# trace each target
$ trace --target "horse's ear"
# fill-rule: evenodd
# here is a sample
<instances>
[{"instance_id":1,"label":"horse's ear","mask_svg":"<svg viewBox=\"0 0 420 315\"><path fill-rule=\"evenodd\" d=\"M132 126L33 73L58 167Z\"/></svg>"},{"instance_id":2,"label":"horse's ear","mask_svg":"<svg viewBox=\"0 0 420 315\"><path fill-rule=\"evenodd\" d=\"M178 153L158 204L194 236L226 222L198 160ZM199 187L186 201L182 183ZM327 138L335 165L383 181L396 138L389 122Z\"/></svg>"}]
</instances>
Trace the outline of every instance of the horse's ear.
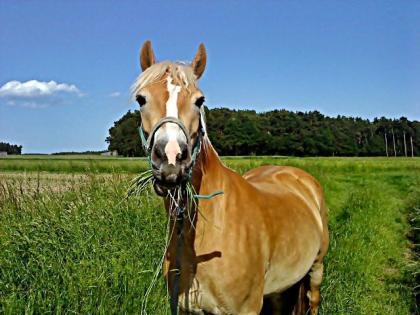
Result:
<instances>
[{"instance_id":1,"label":"horse's ear","mask_svg":"<svg viewBox=\"0 0 420 315\"><path fill-rule=\"evenodd\" d=\"M146 40L148 41L145 41L141 49L140 56L140 62L141 66L143 72L144 71L155 63L155 57L150 40Z\"/></svg>"},{"instance_id":2,"label":"horse's ear","mask_svg":"<svg viewBox=\"0 0 420 315\"><path fill-rule=\"evenodd\" d=\"M207 54L206 51L204 44L201 43L199 47L196 55L192 63L192 67L197 80L198 79L200 78L204 72L206 65Z\"/></svg>"}]
</instances>

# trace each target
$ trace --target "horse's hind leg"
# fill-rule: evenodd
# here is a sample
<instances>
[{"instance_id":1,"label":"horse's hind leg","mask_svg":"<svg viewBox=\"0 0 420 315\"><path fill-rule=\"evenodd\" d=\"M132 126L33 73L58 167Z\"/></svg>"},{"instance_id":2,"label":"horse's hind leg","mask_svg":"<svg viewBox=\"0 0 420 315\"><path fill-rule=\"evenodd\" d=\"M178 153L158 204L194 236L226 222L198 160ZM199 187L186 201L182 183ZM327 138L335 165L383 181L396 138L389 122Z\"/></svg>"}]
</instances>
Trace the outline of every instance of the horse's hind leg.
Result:
<instances>
[{"instance_id":1,"label":"horse's hind leg","mask_svg":"<svg viewBox=\"0 0 420 315\"><path fill-rule=\"evenodd\" d=\"M309 273L310 280L309 283L309 290L307 294L310 302L311 315L317 315L319 307L320 301L320 288L323 277L323 271L324 267L323 264L323 260L327 252L329 244L329 234L327 220L327 208L325 204L325 200L323 200L321 210L321 214L324 231L323 232L323 237L321 247L317 257Z\"/></svg>"},{"instance_id":2,"label":"horse's hind leg","mask_svg":"<svg viewBox=\"0 0 420 315\"><path fill-rule=\"evenodd\" d=\"M307 294L310 303L311 315L317 315L319 307L320 301L320 287L322 282L323 276L324 265L323 264L323 260L327 252L329 240L328 228L325 222L324 229L323 242L319 253L317 258L311 268L309 275L310 280L309 281L309 290Z\"/></svg>"},{"instance_id":3,"label":"horse's hind leg","mask_svg":"<svg viewBox=\"0 0 420 315\"><path fill-rule=\"evenodd\" d=\"M307 295L309 299L310 305L311 315L317 315L318 313L319 306L320 302L320 288L323 276L323 263L321 262L315 262L313 265L309 274L310 278L309 290L307 293Z\"/></svg>"}]
</instances>

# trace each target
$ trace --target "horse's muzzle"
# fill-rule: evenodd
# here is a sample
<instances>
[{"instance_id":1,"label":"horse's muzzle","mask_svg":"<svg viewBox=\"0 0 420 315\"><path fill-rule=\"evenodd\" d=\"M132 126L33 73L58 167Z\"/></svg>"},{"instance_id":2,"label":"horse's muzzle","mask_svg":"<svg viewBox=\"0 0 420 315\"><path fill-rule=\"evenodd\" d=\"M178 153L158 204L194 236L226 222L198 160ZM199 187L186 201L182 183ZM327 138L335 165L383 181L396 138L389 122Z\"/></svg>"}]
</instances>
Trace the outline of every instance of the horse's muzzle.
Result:
<instances>
[{"instance_id":1,"label":"horse's muzzle","mask_svg":"<svg viewBox=\"0 0 420 315\"><path fill-rule=\"evenodd\" d=\"M170 165L166 164L158 169L153 169L153 174L155 179L154 184L154 188L157 194L161 196L167 196L168 191L186 182L188 178L189 169L178 163L175 166L171 164Z\"/></svg>"},{"instance_id":2,"label":"horse's muzzle","mask_svg":"<svg viewBox=\"0 0 420 315\"><path fill-rule=\"evenodd\" d=\"M175 163L169 163L167 158L162 149L162 147L158 141L152 149L152 160L151 158L152 165L152 169L155 180L155 190L159 195L166 194L167 190L174 188L180 185L188 179L189 169L191 166L191 156L187 147L183 146L184 148L181 153L177 157Z\"/></svg>"}]
</instances>

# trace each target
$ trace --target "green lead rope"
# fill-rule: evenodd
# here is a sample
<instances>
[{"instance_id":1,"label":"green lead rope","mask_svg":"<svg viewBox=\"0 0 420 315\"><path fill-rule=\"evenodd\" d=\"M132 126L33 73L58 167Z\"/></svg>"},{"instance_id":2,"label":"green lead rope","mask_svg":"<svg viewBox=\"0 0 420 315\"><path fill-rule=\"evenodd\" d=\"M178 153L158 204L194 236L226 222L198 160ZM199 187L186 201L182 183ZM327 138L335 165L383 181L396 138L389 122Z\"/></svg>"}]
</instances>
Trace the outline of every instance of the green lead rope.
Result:
<instances>
[{"instance_id":1,"label":"green lead rope","mask_svg":"<svg viewBox=\"0 0 420 315\"><path fill-rule=\"evenodd\" d=\"M212 198L218 195L221 195L225 193L222 191L217 191L215 192L214 192L210 194L205 195L195 194L194 193L193 198L199 199L203 199L207 200Z\"/></svg>"},{"instance_id":2,"label":"green lead rope","mask_svg":"<svg viewBox=\"0 0 420 315\"><path fill-rule=\"evenodd\" d=\"M147 142L147 140L144 133L143 129L142 124L141 124L138 129L140 138L141 139L141 143L144 149L146 154L148 153Z\"/></svg>"},{"instance_id":3,"label":"green lead rope","mask_svg":"<svg viewBox=\"0 0 420 315\"><path fill-rule=\"evenodd\" d=\"M151 157L148 151L147 143L147 139L146 138L141 124L138 129L140 138L141 139L141 143L144 150L147 156L148 161L150 169L152 169L152 166Z\"/></svg>"}]
</instances>

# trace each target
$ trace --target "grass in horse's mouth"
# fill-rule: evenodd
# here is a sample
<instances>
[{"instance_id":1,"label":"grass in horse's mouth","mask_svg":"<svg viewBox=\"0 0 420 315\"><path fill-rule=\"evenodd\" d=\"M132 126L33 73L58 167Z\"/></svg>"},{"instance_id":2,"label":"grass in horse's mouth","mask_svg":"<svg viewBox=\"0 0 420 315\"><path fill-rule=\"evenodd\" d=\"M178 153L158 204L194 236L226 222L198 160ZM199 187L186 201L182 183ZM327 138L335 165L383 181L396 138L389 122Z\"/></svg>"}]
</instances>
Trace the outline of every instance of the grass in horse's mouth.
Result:
<instances>
[{"instance_id":1,"label":"grass in horse's mouth","mask_svg":"<svg viewBox=\"0 0 420 315\"><path fill-rule=\"evenodd\" d=\"M134 178L133 178L127 191L127 197L134 195L140 195L156 183L156 179L154 178L152 170L146 170ZM194 187L190 181L186 181L185 184L178 185L173 187L174 188L167 189L167 196L172 197L177 196L177 202L179 202L185 192L186 199L189 204L189 206L196 205L196 192Z\"/></svg>"},{"instance_id":2,"label":"grass in horse's mouth","mask_svg":"<svg viewBox=\"0 0 420 315\"><path fill-rule=\"evenodd\" d=\"M149 186L154 184L155 181L152 170L146 170L134 178L132 180L128 189L127 193L127 197L129 197L133 195L138 195L142 194L145 190L147 190Z\"/></svg>"}]
</instances>

